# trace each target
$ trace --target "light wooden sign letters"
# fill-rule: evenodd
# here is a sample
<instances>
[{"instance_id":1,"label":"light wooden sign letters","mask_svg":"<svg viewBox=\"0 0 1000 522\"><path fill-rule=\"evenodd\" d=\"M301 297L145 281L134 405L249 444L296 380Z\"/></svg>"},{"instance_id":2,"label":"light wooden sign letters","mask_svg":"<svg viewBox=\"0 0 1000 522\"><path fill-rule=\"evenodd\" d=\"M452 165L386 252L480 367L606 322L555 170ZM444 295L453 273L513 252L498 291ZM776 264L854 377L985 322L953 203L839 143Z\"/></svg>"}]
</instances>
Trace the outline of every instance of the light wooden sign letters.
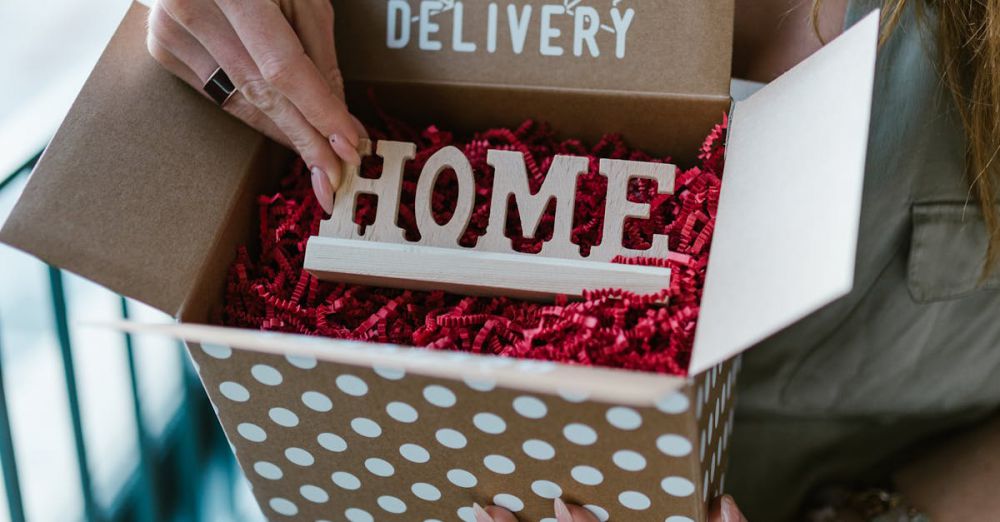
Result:
<instances>
[{"instance_id":1,"label":"light wooden sign letters","mask_svg":"<svg viewBox=\"0 0 1000 522\"><path fill-rule=\"evenodd\" d=\"M619 288L639 293L656 293L670 285L669 268L610 263L617 256L666 258L669 252L667 236L654 235L650 250L632 250L621 245L626 218L649 218L649 204L630 202L626 197L629 181L640 177L656 181L660 194L673 192L676 167L669 164L607 159L600 160L600 173L609 179L602 239L585 258L571 239L577 178L588 171L587 157L555 156L540 189L532 194L522 153L489 149L486 162L495 169L488 227L473 249L458 245L473 213L475 182L472 166L460 149L448 145L427 159L417 183L414 208L420 240L414 243L405 239L403 230L396 225L405 163L415 158L415 144L383 140L378 142L375 154L383 159L383 171L378 179L361 178L359 168L344 164L344 176L335 198L333 213L307 245L305 267L319 278L333 281L425 290L440 290L473 295L503 295L533 299L549 299L559 294L578 297L585 290ZM537 255L517 252L504 232L510 195L515 199L525 238L533 238L552 198L556 201L553 234ZM431 214L432 191L440 174L451 169L457 177L458 195L453 214L448 222L440 225ZM358 196L369 193L377 197L376 219L363 232L354 221ZM358 151L363 158L372 154L372 143L364 139Z\"/></svg>"}]
</instances>

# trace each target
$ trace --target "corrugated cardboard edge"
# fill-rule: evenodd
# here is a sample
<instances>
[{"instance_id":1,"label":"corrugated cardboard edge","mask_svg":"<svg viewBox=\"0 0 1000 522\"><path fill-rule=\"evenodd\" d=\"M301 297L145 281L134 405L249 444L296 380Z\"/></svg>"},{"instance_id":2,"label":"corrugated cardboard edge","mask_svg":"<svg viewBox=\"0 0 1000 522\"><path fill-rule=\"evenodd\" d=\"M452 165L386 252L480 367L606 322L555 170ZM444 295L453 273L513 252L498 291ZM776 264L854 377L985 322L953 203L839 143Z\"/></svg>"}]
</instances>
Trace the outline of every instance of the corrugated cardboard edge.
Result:
<instances>
[{"instance_id":1,"label":"corrugated cardboard edge","mask_svg":"<svg viewBox=\"0 0 1000 522\"><path fill-rule=\"evenodd\" d=\"M310 357L320 360L362 367L388 367L401 369L413 374L454 380L465 379L483 379L511 389L550 394L569 393L584 396L593 401L642 407L654 406L685 386L688 380L681 377L601 367L573 365L537 360L519 360L503 357L340 340L330 338L258 331L196 324L148 324L132 322L120 322L100 325L136 334L152 334L172 337L191 343L218 345L259 353L288 356Z\"/></svg>"}]
</instances>

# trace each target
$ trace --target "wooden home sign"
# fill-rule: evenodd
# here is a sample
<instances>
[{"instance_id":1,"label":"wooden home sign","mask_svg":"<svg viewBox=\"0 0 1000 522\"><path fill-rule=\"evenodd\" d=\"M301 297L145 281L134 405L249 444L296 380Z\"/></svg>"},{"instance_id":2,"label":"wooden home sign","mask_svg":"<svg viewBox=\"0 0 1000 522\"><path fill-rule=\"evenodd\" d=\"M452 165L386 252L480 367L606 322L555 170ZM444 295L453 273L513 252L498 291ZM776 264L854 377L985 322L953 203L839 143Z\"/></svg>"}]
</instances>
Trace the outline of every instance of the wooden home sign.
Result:
<instances>
[{"instance_id":1,"label":"wooden home sign","mask_svg":"<svg viewBox=\"0 0 1000 522\"><path fill-rule=\"evenodd\" d=\"M499 295L547 301L556 295L579 296L586 290L619 288L643 294L656 293L669 286L671 271L667 268L611 263L615 256L667 258L668 237L655 234L650 250L631 250L621 245L626 218L649 218L650 205L626 200L628 181L639 177L656 181L661 193L673 192L676 167L669 164L608 159L600 159L600 173L609 179L602 242L592 248L589 256L583 257L571 236L577 177L588 172L588 158L556 155L539 190L532 195L522 153L489 149L486 162L495 169L490 218L486 232L471 249L458 245L473 212L475 183L472 166L460 149L450 146L440 149L425 162L416 187L415 214L421 240L409 242L396 224L405 162L413 159L417 149L413 143L379 140L375 153L383 159L383 171L378 179L361 178L359 168L345 164L343 181L337 191L331 218L321 223L319 235L309 239L304 267L319 278L332 281L424 290L439 290L472 295ZM538 254L517 253L504 233L509 196L514 195L525 238L532 238L551 199L556 199L553 234ZM448 223L438 224L431 213L432 191L440 174L449 169L455 173L459 189L455 210ZM374 194L377 198L376 220L361 233L354 219L359 194ZM372 143L363 140L359 151L362 157L372 154Z\"/></svg>"}]
</instances>

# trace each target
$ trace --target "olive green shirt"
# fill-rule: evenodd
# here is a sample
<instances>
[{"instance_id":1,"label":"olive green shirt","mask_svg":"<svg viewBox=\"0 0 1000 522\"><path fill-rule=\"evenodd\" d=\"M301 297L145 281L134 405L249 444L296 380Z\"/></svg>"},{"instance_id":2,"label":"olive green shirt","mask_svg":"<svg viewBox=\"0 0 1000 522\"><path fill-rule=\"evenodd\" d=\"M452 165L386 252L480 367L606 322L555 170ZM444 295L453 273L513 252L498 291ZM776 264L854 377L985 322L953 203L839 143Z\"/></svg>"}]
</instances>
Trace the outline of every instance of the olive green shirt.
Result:
<instances>
[{"instance_id":1,"label":"olive green shirt","mask_svg":"<svg viewBox=\"0 0 1000 522\"><path fill-rule=\"evenodd\" d=\"M932 23L919 24L911 4L898 27L879 53L854 286L851 293L750 350L744 357L727 489L734 494L752 522L790 520L808 491L825 484L853 485L881 479L924 441L988 416L1000 403L1000 269L983 281L981 277L987 242L985 228L965 172L965 138L952 98L939 80ZM852 0L846 17L849 26L878 6L876 0Z\"/></svg>"}]
</instances>

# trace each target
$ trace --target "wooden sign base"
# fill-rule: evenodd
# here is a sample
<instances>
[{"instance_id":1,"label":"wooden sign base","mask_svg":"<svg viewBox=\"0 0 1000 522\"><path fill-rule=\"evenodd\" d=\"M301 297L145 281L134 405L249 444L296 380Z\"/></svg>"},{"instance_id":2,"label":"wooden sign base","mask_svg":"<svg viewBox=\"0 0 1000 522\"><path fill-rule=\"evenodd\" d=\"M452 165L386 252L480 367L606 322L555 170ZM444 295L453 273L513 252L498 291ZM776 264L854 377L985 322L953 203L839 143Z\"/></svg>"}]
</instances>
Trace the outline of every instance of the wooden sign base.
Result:
<instances>
[{"instance_id":1,"label":"wooden sign base","mask_svg":"<svg viewBox=\"0 0 1000 522\"><path fill-rule=\"evenodd\" d=\"M584 291L605 288L617 288L641 294L658 293L669 285L671 270L666 268L545 257L528 254L510 254L404 244L388 243L314 236L308 242L305 265L317 277L340 282L421 290L439 290L468 295L503 295L516 298L548 301L561 294L572 297L581 297Z\"/></svg>"}]
</instances>

